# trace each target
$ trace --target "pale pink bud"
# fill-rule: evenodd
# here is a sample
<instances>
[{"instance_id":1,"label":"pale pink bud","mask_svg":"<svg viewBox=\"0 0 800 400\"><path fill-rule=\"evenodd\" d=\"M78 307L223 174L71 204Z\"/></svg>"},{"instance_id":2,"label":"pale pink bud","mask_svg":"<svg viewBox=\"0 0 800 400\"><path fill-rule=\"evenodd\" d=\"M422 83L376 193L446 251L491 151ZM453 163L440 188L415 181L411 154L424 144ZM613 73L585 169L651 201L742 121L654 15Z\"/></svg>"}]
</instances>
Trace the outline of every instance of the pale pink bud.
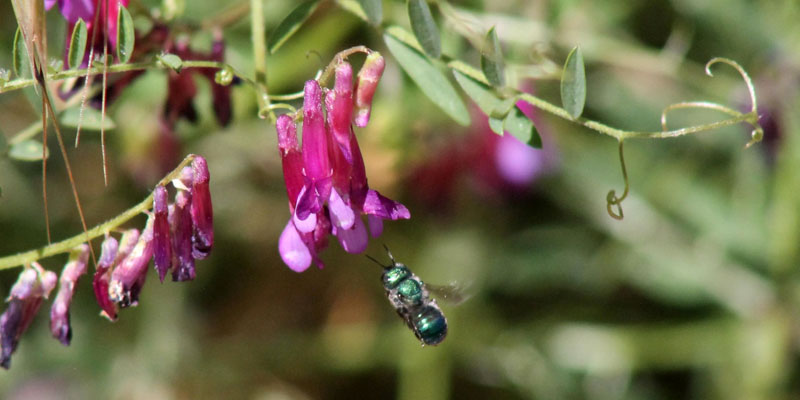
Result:
<instances>
[{"instance_id":1,"label":"pale pink bud","mask_svg":"<svg viewBox=\"0 0 800 400\"><path fill-rule=\"evenodd\" d=\"M89 246L85 243L76 248L71 252L67 263L62 271L59 281L59 289L56 297L52 305L50 315L50 327L52 335L67 347L70 343L72 334L70 319L69 309L78 279L86 272L89 254Z\"/></svg>"},{"instance_id":2,"label":"pale pink bud","mask_svg":"<svg viewBox=\"0 0 800 400\"><path fill-rule=\"evenodd\" d=\"M358 78L355 95L355 114L354 121L356 126L361 127L365 127L369 120L372 100L378 83L385 67L385 59L377 52L372 52L367 57L361 69L358 74Z\"/></svg>"}]
</instances>

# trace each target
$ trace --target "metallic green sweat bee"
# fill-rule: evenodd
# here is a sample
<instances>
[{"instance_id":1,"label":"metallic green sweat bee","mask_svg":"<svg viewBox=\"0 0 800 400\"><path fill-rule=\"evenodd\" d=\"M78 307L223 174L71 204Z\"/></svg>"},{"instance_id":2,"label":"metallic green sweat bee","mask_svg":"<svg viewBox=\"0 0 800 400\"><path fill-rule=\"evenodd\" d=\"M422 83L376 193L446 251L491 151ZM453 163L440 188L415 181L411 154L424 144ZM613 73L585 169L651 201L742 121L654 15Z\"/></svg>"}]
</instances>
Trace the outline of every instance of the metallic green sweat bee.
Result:
<instances>
[{"instance_id":1,"label":"metallic green sweat bee","mask_svg":"<svg viewBox=\"0 0 800 400\"><path fill-rule=\"evenodd\" d=\"M392 263L391 265L384 265L371 257L369 258L383 267L382 281L387 297L398 314L406 323L423 345L437 345L443 341L447 334L447 320L435 300L431 298L429 292L424 283L403 264L396 262L390 251L386 248L389 257Z\"/></svg>"}]
</instances>

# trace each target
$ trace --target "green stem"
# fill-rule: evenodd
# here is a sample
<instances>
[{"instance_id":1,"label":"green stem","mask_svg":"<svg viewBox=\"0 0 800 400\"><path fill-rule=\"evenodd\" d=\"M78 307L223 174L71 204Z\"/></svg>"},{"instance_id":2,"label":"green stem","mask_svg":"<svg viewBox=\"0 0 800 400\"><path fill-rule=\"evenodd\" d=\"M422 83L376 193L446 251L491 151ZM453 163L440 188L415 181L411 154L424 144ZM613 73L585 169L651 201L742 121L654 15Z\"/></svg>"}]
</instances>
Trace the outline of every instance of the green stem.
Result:
<instances>
[{"instance_id":1,"label":"green stem","mask_svg":"<svg viewBox=\"0 0 800 400\"><path fill-rule=\"evenodd\" d=\"M734 125L742 122L746 122L754 126L757 124L758 116L755 112L750 112L719 121L677 129L660 131L628 131L614 128L596 121L580 118L575 119L564 109L537 97L526 93L521 93L516 97L542 110L567 120L569 120L598 132L612 137L618 140L624 140L630 138L669 138L718 129L724 127Z\"/></svg>"},{"instance_id":2,"label":"green stem","mask_svg":"<svg viewBox=\"0 0 800 400\"><path fill-rule=\"evenodd\" d=\"M257 92L259 107L259 117L264 118L268 116L271 121L275 119L274 113L270 107L270 100L267 89L267 66L266 61L267 57L266 40L266 36L264 23L263 0L250 0L251 30L251 38L253 45L253 52L255 68L255 87Z\"/></svg>"},{"instance_id":3,"label":"green stem","mask_svg":"<svg viewBox=\"0 0 800 400\"><path fill-rule=\"evenodd\" d=\"M0 258L0 270L9 269L15 267L29 264L40 259L63 253L67 253L77 246L90 240L106 234L140 214L148 210L152 207L153 196L152 193L141 202L112 219L67 239L36 249ZM163 186L179 176L183 168L193 160L195 156L190 154L172 171L158 183Z\"/></svg>"}]
</instances>

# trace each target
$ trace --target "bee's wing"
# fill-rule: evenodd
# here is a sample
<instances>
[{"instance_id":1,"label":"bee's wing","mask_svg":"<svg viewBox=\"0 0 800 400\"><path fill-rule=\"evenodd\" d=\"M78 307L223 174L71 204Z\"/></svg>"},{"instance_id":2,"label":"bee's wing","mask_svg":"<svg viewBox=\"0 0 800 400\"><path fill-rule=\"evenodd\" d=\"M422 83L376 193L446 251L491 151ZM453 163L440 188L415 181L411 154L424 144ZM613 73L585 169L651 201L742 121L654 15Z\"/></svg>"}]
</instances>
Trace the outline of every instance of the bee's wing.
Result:
<instances>
[{"instance_id":1,"label":"bee's wing","mask_svg":"<svg viewBox=\"0 0 800 400\"><path fill-rule=\"evenodd\" d=\"M425 284L426 289L439 300L451 305L458 305L468 300L472 295L463 284L456 282L452 282L447 285L439 285Z\"/></svg>"}]
</instances>

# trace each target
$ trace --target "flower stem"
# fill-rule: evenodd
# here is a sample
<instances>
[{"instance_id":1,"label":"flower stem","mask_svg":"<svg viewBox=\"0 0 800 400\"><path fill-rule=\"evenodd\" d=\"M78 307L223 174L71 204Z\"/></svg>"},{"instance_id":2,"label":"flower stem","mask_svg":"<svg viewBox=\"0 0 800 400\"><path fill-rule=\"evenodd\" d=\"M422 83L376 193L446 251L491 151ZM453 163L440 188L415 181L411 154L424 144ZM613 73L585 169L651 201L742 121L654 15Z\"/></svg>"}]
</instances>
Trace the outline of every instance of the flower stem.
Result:
<instances>
[{"instance_id":1,"label":"flower stem","mask_svg":"<svg viewBox=\"0 0 800 400\"><path fill-rule=\"evenodd\" d=\"M0 270L8 269L29 264L40 259L71 251L74 247L110 232L138 215L148 210L152 207L153 196L152 193L141 202L112 219L67 239L35 249L0 258ZM194 159L195 155L190 154L172 171L159 182L159 185L163 185L178 177L184 167L188 165Z\"/></svg>"}]
</instances>

